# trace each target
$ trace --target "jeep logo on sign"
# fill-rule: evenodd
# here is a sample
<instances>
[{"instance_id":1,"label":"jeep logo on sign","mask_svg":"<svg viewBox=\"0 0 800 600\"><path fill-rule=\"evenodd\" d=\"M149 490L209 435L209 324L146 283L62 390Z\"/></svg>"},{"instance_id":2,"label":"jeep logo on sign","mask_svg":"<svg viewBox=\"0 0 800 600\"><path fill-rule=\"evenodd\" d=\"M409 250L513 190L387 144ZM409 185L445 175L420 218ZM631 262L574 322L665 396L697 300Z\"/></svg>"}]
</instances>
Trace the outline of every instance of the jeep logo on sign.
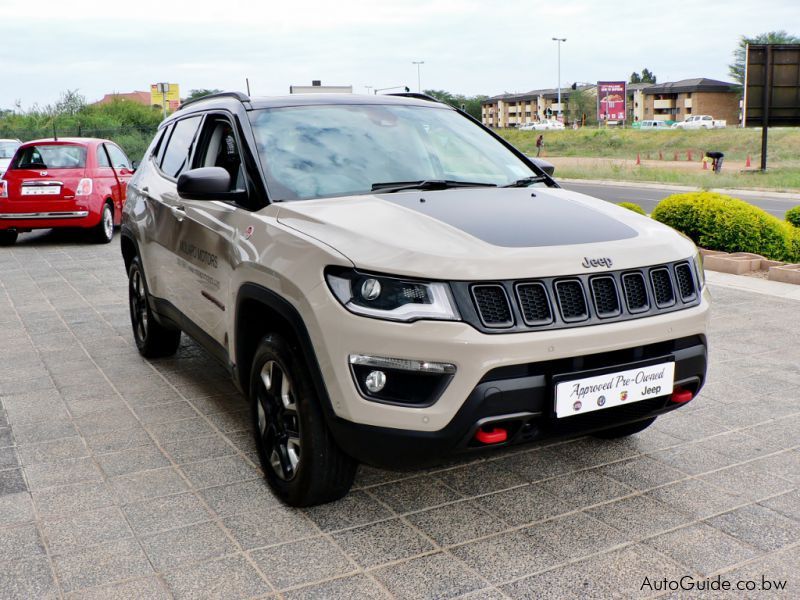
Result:
<instances>
[{"instance_id":1,"label":"jeep logo on sign","mask_svg":"<svg viewBox=\"0 0 800 600\"><path fill-rule=\"evenodd\" d=\"M607 257L595 258L591 258L585 257L581 265L586 268L599 267L603 267L610 268L613 263L612 259Z\"/></svg>"}]
</instances>

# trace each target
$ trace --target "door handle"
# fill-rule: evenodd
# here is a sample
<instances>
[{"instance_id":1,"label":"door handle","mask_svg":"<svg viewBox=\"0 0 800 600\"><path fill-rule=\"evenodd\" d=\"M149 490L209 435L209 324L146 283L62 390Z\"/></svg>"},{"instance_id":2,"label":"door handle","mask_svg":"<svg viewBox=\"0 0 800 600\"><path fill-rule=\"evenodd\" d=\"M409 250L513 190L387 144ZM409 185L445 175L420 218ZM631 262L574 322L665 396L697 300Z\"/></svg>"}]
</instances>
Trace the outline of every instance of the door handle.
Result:
<instances>
[{"instance_id":1,"label":"door handle","mask_svg":"<svg viewBox=\"0 0 800 600\"><path fill-rule=\"evenodd\" d=\"M181 206L170 206L170 209L174 218L179 221L182 221L185 217L185 209Z\"/></svg>"}]
</instances>

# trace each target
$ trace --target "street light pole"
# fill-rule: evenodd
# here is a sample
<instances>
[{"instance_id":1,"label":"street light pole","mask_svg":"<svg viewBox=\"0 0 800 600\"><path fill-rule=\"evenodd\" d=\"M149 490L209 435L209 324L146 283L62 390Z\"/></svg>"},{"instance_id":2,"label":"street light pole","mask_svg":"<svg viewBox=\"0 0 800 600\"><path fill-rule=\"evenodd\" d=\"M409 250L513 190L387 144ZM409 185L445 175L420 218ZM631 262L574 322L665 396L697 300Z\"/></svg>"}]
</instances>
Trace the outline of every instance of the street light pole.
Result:
<instances>
[{"instance_id":1,"label":"street light pole","mask_svg":"<svg viewBox=\"0 0 800 600\"><path fill-rule=\"evenodd\" d=\"M561 117L562 115L561 92L560 64L560 46L562 42L567 42L566 38L561 38L553 37L552 40L557 42L558 50L558 116Z\"/></svg>"},{"instance_id":2,"label":"street light pole","mask_svg":"<svg viewBox=\"0 0 800 600\"><path fill-rule=\"evenodd\" d=\"M364 86L367 91L367 93L368 95L373 88L373 86L366 85L368 86Z\"/></svg>"},{"instance_id":3,"label":"street light pole","mask_svg":"<svg viewBox=\"0 0 800 600\"><path fill-rule=\"evenodd\" d=\"M425 61L412 61L412 64L414 64L417 66L418 74L418 93L421 93L421 87L420 70L420 66L425 63L423 62Z\"/></svg>"}]
</instances>

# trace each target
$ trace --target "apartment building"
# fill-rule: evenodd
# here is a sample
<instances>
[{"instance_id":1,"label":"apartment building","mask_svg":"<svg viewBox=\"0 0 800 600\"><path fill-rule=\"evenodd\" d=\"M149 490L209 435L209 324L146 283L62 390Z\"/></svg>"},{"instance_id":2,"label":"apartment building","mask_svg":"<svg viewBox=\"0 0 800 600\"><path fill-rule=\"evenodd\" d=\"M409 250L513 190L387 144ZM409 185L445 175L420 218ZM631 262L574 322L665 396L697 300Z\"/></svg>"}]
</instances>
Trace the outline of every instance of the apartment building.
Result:
<instances>
[{"instance_id":1,"label":"apartment building","mask_svg":"<svg viewBox=\"0 0 800 600\"><path fill-rule=\"evenodd\" d=\"M686 117L696 114L708 114L717 119L724 119L733 126L739 122L739 91L736 84L705 78L695 78L672 82L650 85L642 89L643 113L639 115L639 120L683 121Z\"/></svg>"},{"instance_id":2,"label":"apartment building","mask_svg":"<svg viewBox=\"0 0 800 600\"><path fill-rule=\"evenodd\" d=\"M483 124L489 127L498 128L516 127L548 118L548 110L553 118L558 114L560 105L562 114L567 118L567 108L570 94L575 92L570 86L561 89L561 105L558 104L558 90L554 88L534 90L519 94L502 94L489 98L483 102L481 114ZM579 86L575 89L582 91L587 91L596 97L596 86Z\"/></svg>"}]
</instances>

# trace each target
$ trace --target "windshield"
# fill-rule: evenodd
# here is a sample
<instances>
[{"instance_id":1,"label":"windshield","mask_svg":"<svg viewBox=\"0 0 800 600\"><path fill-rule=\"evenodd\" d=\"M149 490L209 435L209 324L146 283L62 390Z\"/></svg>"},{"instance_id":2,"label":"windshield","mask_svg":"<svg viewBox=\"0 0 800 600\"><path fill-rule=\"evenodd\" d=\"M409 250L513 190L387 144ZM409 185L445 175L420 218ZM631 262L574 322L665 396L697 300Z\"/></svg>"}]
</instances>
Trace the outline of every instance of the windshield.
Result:
<instances>
[{"instance_id":1,"label":"windshield","mask_svg":"<svg viewBox=\"0 0 800 600\"><path fill-rule=\"evenodd\" d=\"M291 200L368 193L378 183L426 181L437 180L507 185L524 178L538 175L509 150L479 127L453 110L434 106L369 105L331 105L278 108L253 111L251 118L259 155L273 200Z\"/></svg>"},{"instance_id":2,"label":"windshield","mask_svg":"<svg viewBox=\"0 0 800 600\"><path fill-rule=\"evenodd\" d=\"M0 141L0 159L8 159L12 158L17 149L21 144L17 142L12 142Z\"/></svg>"},{"instance_id":3,"label":"windshield","mask_svg":"<svg viewBox=\"0 0 800 600\"><path fill-rule=\"evenodd\" d=\"M35 146L27 146L20 151L11 167L13 169L58 169L81 168L85 167L86 157L86 147L75 145L37 145Z\"/></svg>"}]
</instances>

